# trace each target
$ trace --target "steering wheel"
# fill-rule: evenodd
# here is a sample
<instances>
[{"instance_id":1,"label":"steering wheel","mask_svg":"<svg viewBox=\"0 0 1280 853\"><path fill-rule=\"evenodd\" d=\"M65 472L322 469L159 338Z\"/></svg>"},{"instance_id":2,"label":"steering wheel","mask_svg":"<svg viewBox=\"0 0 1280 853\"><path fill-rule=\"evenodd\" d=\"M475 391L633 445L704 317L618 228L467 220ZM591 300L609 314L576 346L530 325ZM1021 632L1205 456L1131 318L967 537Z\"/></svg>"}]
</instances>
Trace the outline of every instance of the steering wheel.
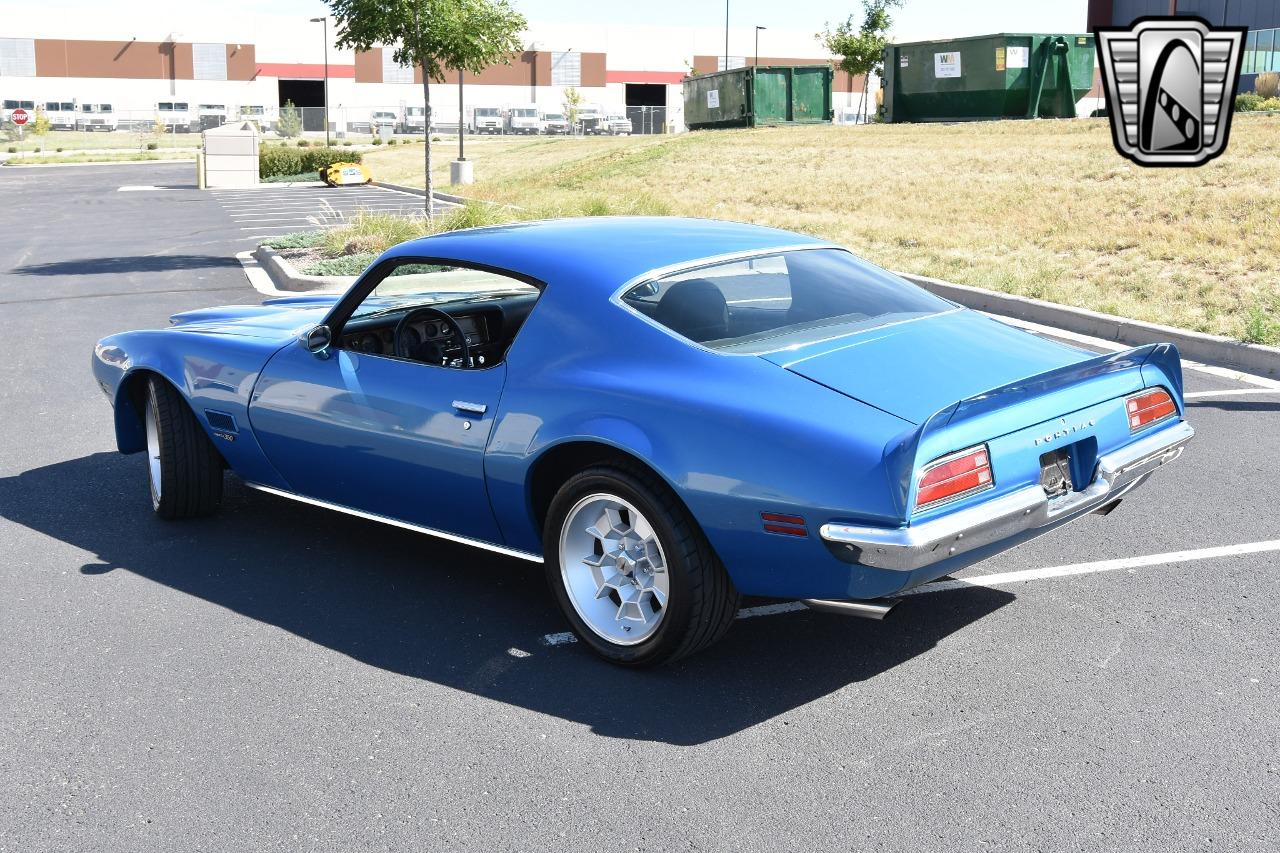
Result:
<instances>
[{"instance_id":1,"label":"steering wheel","mask_svg":"<svg viewBox=\"0 0 1280 853\"><path fill-rule=\"evenodd\" d=\"M418 338L416 331L410 328L410 323L416 320L429 319L437 321L446 326L450 334L444 341L452 341L461 352L461 364L466 367L472 367L469 346L464 332L454 317L439 309L425 305L405 312L394 329L393 343L394 351L397 356L437 364L447 364L449 361L443 341L423 340ZM415 340L410 341L410 334Z\"/></svg>"}]
</instances>

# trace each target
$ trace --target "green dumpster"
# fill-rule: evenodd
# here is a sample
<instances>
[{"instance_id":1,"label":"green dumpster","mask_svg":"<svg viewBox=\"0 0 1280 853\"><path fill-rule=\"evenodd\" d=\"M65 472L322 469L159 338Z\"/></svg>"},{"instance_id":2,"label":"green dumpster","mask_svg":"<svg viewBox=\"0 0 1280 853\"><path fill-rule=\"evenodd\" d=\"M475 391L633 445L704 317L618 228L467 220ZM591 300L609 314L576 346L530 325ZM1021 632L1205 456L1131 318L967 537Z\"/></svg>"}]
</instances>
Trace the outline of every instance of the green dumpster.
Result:
<instances>
[{"instance_id":1,"label":"green dumpster","mask_svg":"<svg viewBox=\"0 0 1280 853\"><path fill-rule=\"evenodd\" d=\"M1093 87L1095 60L1094 36L1078 34L1005 34L891 45L884 52L882 116L886 122L962 121L1014 118L1076 118L1076 105Z\"/></svg>"},{"instance_id":2,"label":"green dumpster","mask_svg":"<svg viewBox=\"0 0 1280 853\"><path fill-rule=\"evenodd\" d=\"M832 115L831 103L833 72L829 65L807 65L803 66L766 66L738 68L684 79L684 120L690 129L720 128L830 122Z\"/></svg>"}]
</instances>

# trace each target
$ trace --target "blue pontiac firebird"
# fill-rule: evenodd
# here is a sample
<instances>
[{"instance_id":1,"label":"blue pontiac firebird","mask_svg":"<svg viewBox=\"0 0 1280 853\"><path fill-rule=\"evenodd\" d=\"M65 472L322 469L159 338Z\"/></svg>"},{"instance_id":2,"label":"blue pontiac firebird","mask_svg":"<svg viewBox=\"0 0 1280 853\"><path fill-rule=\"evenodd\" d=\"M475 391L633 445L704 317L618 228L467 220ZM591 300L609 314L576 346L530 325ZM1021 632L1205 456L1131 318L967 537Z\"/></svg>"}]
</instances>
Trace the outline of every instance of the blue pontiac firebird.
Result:
<instances>
[{"instance_id":1,"label":"blue pontiac firebird","mask_svg":"<svg viewBox=\"0 0 1280 853\"><path fill-rule=\"evenodd\" d=\"M208 514L219 505L225 468L262 491L544 564L553 595L579 638L614 663L649 664L693 653L719 638L731 623L741 594L804 599L810 606L881 617L901 590L928 582L1092 511L1106 512L1156 468L1177 457L1194 433L1183 417L1181 368L1175 347L1161 343L1102 356L1042 339L941 299L834 246L786 231L732 223L674 218L592 218L526 223L443 234L398 245L380 257L344 296L300 296L178 314L167 329L126 332L99 341L92 360L95 377L114 405L116 439L121 453L146 452L153 509L168 519Z\"/></svg>"}]
</instances>

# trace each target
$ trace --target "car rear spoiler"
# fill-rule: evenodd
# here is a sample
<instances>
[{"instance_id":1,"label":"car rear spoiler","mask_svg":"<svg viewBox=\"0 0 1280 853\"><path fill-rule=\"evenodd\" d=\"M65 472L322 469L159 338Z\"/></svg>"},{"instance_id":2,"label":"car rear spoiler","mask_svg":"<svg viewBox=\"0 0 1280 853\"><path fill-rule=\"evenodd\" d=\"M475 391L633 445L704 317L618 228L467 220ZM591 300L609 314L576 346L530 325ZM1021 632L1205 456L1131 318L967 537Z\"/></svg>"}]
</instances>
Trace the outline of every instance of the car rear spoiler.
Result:
<instances>
[{"instance_id":1,"label":"car rear spoiler","mask_svg":"<svg viewBox=\"0 0 1280 853\"><path fill-rule=\"evenodd\" d=\"M1182 371L1177 347L1170 343L1158 343L1101 355L1024 378L958 401L937 411L916 428L900 435L885 448L886 467L903 517L907 517L911 485L916 470L930 459L917 459L929 436L998 410L1025 402L1095 378L1126 371L1139 371L1143 387L1158 384L1167 385L1181 411L1182 407Z\"/></svg>"}]
</instances>

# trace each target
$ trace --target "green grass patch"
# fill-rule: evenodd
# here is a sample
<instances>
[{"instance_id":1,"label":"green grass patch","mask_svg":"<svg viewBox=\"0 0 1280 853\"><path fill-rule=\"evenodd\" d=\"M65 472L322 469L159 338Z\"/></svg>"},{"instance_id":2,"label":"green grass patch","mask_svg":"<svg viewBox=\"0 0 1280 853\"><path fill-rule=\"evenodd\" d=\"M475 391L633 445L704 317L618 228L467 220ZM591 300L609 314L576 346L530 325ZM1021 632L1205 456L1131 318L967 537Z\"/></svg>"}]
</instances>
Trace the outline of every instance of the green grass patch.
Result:
<instances>
[{"instance_id":1,"label":"green grass patch","mask_svg":"<svg viewBox=\"0 0 1280 853\"><path fill-rule=\"evenodd\" d=\"M264 240L261 245L274 249L308 248L320 245L325 234L321 231L312 231L310 232L296 232Z\"/></svg>"},{"instance_id":2,"label":"green grass patch","mask_svg":"<svg viewBox=\"0 0 1280 853\"><path fill-rule=\"evenodd\" d=\"M180 151L150 151L148 152L48 155L25 156L8 160L8 165L33 165L103 163L166 160L194 160L194 152Z\"/></svg>"},{"instance_id":3,"label":"green grass patch","mask_svg":"<svg viewBox=\"0 0 1280 853\"><path fill-rule=\"evenodd\" d=\"M358 253L334 258L326 258L312 263L303 269L302 274L316 276L358 276L378 257L378 253Z\"/></svg>"}]
</instances>

